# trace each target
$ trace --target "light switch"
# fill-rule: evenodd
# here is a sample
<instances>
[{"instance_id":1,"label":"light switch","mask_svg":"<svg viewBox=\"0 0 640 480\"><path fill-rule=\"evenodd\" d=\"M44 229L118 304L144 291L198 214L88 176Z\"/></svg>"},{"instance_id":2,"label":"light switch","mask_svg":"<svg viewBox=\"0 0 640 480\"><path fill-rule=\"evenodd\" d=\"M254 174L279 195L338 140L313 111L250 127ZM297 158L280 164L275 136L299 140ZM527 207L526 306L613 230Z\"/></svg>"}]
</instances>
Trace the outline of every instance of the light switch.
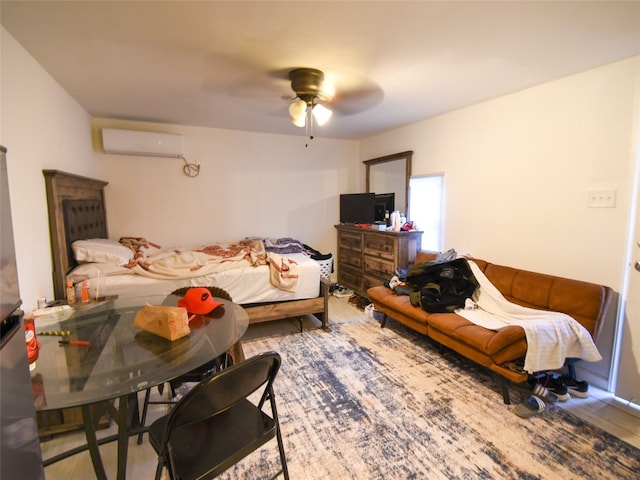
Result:
<instances>
[{"instance_id":1,"label":"light switch","mask_svg":"<svg viewBox=\"0 0 640 480\"><path fill-rule=\"evenodd\" d=\"M588 201L587 206L590 208L614 208L616 199L616 189L600 189L598 190L590 190L588 193Z\"/></svg>"}]
</instances>

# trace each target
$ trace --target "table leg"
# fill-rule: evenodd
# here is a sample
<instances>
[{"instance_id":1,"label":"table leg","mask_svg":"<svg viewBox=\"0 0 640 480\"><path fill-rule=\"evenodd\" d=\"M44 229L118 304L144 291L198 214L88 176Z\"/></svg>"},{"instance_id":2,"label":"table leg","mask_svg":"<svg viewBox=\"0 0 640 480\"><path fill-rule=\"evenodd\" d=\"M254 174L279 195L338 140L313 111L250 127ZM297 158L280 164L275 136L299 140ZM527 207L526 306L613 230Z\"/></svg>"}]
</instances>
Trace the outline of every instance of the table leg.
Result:
<instances>
[{"instance_id":1,"label":"table leg","mask_svg":"<svg viewBox=\"0 0 640 480\"><path fill-rule=\"evenodd\" d=\"M130 428L134 428L136 423L132 417L133 415L137 415L137 397L134 395L125 395L118 398L118 405L116 422L118 427L117 440L118 444L117 463L117 480L124 480L126 477L126 469ZM97 480L108 480L99 450L99 442L96 436L96 422L93 417L91 405L83 405L81 408L83 417L83 421L87 443ZM102 439L111 441L115 439L114 436ZM130 408L129 402L134 402L135 400L136 404Z\"/></svg>"},{"instance_id":2,"label":"table leg","mask_svg":"<svg viewBox=\"0 0 640 480\"><path fill-rule=\"evenodd\" d=\"M122 480L126 479L126 468L127 462L129 437L132 431L136 431L140 426L138 403L137 394L130 394L119 397L118 406L117 422L118 426L118 446L117 469L117 479Z\"/></svg>"},{"instance_id":3,"label":"table leg","mask_svg":"<svg viewBox=\"0 0 640 480\"><path fill-rule=\"evenodd\" d=\"M97 480L108 480L100 454L98 442L96 436L95 424L91 410L91 405L83 405L81 408L82 411L84 428L90 455L96 476Z\"/></svg>"},{"instance_id":4,"label":"table leg","mask_svg":"<svg viewBox=\"0 0 640 480\"><path fill-rule=\"evenodd\" d=\"M129 429L130 420L128 414L128 406L129 400L128 396L123 396L119 398L118 413L118 446L117 469L117 479L125 479L126 475L126 467L128 451Z\"/></svg>"}]
</instances>

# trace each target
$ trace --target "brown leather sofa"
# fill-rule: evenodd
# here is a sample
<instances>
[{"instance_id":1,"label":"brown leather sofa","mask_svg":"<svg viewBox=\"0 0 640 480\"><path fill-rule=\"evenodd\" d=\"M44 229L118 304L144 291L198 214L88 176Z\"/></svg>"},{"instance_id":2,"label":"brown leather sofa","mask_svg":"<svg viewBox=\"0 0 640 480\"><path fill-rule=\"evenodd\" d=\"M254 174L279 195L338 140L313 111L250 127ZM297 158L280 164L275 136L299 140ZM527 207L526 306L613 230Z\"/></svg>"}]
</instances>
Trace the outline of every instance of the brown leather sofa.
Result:
<instances>
[{"instance_id":1,"label":"brown leather sofa","mask_svg":"<svg viewBox=\"0 0 640 480\"><path fill-rule=\"evenodd\" d=\"M524 358L527 348L524 330L518 326L509 326L496 331L479 326L454 313L429 313L411 304L408 295L397 295L386 286L376 286L368 289L367 294L376 309L383 313L381 327L385 326L388 317L394 319L500 375L502 379L504 403L510 403L507 379L516 383L526 382L528 374L513 368L513 364ZM527 307L566 313L582 324L595 340L601 328L613 293L609 287L497 265L478 259L472 259L508 301ZM437 254L420 250L416 258L416 263L433 260Z\"/></svg>"}]
</instances>

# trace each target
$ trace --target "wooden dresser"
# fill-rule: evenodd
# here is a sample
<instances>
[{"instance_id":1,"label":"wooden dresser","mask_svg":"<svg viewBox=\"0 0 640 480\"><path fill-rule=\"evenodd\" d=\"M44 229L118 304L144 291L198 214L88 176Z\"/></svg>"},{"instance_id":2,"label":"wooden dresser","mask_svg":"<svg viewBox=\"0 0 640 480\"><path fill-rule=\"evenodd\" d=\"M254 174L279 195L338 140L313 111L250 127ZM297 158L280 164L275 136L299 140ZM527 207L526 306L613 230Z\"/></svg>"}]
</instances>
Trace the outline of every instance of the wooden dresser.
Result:
<instances>
[{"instance_id":1,"label":"wooden dresser","mask_svg":"<svg viewBox=\"0 0 640 480\"><path fill-rule=\"evenodd\" d=\"M421 246L422 231L404 232L397 232L379 231L371 229L363 229L345 225L336 225L338 236L338 283L353 290L362 295L366 295L367 289L373 286L382 285L385 281L389 281L397 267L407 268L415 259L417 253Z\"/></svg>"}]
</instances>

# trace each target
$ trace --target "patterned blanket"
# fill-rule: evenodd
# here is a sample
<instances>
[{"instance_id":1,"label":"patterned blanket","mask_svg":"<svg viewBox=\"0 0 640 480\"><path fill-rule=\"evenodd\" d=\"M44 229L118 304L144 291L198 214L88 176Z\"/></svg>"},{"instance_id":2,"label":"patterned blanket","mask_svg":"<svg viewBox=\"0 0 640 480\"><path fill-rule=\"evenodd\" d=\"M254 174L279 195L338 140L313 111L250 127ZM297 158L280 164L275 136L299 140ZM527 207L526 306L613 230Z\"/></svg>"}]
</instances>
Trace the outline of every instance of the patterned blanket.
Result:
<instances>
[{"instance_id":1,"label":"patterned blanket","mask_svg":"<svg viewBox=\"0 0 640 480\"><path fill-rule=\"evenodd\" d=\"M136 274L158 279L181 279L192 278L249 266L269 265L271 282L275 287L287 291L296 291L298 276L297 264L293 261L285 259L274 253L266 253L257 242L242 242L235 244L213 243L197 249L181 248L164 248L159 245L139 237L122 237L119 242L134 250L134 258L125 266Z\"/></svg>"}]
</instances>

